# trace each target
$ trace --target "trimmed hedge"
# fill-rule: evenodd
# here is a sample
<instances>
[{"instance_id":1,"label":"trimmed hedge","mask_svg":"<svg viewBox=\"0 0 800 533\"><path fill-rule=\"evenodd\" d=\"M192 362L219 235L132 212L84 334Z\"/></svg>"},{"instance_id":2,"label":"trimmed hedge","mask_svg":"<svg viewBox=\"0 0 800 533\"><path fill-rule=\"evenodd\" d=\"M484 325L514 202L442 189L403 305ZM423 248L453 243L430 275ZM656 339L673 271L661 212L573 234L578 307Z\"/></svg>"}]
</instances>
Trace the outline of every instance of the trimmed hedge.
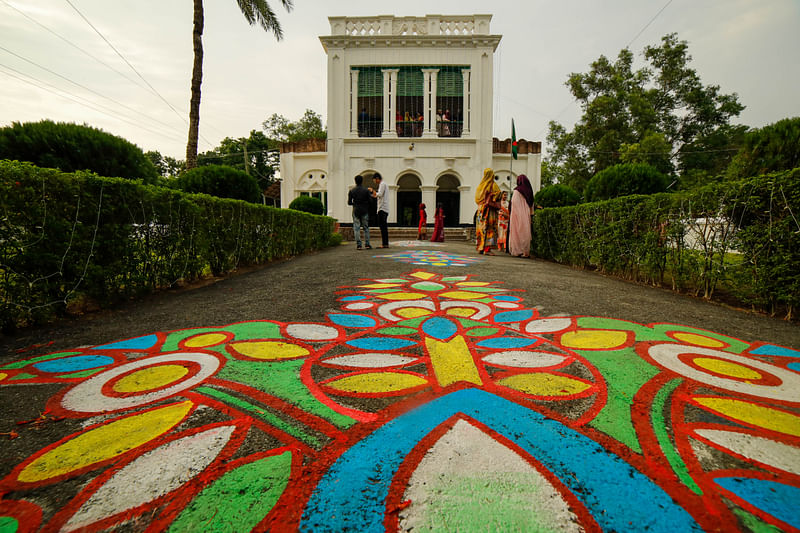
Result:
<instances>
[{"instance_id":1,"label":"trimmed hedge","mask_svg":"<svg viewBox=\"0 0 800 533\"><path fill-rule=\"evenodd\" d=\"M690 191L626 197L568 207L537 210L533 222L532 253L539 257L565 264L588 268L632 280L672 286L673 290L686 291L711 299L719 285L739 301L774 314L782 310L790 319L800 303L800 168L790 171L755 177L740 181L717 183Z\"/></svg>"},{"instance_id":2,"label":"trimmed hedge","mask_svg":"<svg viewBox=\"0 0 800 533\"><path fill-rule=\"evenodd\" d=\"M103 178L87 172L66 173L14 161L0 161L0 323L6 331L17 326L46 321L76 302L88 299L100 306L182 282L195 280L209 273L219 275L241 266L258 264L328 246L334 227L334 219L286 209L280 209L200 194L190 194L118 178Z\"/></svg>"}]
</instances>

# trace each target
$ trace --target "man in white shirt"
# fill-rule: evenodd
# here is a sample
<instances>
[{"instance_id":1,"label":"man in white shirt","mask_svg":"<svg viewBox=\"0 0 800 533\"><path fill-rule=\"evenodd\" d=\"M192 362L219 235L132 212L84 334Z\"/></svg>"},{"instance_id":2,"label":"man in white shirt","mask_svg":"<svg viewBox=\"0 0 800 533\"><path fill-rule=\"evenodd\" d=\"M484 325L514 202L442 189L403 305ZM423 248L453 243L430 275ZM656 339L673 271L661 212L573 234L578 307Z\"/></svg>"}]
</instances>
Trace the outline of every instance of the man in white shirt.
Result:
<instances>
[{"instance_id":1,"label":"man in white shirt","mask_svg":"<svg viewBox=\"0 0 800 533\"><path fill-rule=\"evenodd\" d=\"M378 173L373 174L373 180L377 185L377 189L373 194L376 199L377 197L377 208L378 224L381 232L382 244L381 248L389 248L388 231L388 218L389 212L388 189L387 185L383 181L382 176Z\"/></svg>"}]
</instances>

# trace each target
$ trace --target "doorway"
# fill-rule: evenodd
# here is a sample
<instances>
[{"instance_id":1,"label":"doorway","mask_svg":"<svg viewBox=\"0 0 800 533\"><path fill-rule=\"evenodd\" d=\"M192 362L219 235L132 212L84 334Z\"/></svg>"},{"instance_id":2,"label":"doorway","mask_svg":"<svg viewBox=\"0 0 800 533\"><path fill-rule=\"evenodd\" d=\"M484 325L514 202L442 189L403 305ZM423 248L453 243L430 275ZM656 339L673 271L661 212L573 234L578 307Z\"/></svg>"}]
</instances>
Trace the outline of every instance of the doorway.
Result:
<instances>
[{"instance_id":1,"label":"doorway","mask_svg":"<svg viewBox=\"0 0 800 533\"><path fill-rule=\"evenodd\" d=\"M445 217L445 227L452 227L459 226L460 208L460 193L458 189L460 185L458 178L453 175L446 174L437 179L436 204L442 204Z\"/></svg>"},{"instance_id":2,"label":"doorway","mask_svg":"<svg viewBox=\"0 0 800 533\"><path fill-rule=\"evenodd\" d=\"M407 227L414 227L418 226L419 220L419 205L422 201L421 184L421 180L416 176L412 174L405 174L398 180L397 203L397 222L398 226Z\"/></svg>"}]
</instances>

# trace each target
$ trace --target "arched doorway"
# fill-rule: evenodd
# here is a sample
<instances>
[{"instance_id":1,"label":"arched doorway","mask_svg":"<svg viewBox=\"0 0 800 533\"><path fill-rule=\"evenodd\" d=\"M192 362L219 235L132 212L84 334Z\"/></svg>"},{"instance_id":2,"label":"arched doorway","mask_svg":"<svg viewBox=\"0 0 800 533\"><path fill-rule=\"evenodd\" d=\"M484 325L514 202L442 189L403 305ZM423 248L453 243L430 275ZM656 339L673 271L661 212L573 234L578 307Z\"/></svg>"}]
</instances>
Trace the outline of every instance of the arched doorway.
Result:
<instances>
[{"instance_id":1,"label":"arched doorway","mask_svg":"<svg viewBox=\"0 0 800 533\"><path fill-rule=\"evenodd\" d=\"M444 174L437 181L436 201L437 205L442 204L445 217L445 226L451 227L459 225L460 207L460 193L458 189L460 182L456 176L449 174ZM428 212L435 213L435 209L430 209Z\"/></svg>"},{"instance_id":2,"label":"arched doorway","mask_svg":"<svg viewBox=\"0 0 800 533\"><path fill-rule=\"evenodd\" d=\"M405 174L399 178L398 182L397 201L397 222L398 226L411 227L417 226L419 222L419 205L422 201L421 187L421 180L416 176L412 174Z\"/></svg>"}]
</instances>

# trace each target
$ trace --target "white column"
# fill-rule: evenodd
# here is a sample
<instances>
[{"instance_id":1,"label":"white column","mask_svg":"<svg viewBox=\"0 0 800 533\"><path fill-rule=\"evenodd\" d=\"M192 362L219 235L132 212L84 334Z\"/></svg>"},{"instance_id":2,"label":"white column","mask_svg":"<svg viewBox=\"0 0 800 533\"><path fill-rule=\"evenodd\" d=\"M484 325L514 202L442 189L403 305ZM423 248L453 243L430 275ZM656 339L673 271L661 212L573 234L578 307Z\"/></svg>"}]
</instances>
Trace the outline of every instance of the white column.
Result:
<instances>
[{"instance_id":1,"label":"white column","mask_svg":"<svg viewBox=\"0 0 800 533\"><path fill-rule=\"evenodd\" d=\"M387 218L387 223L396 223L398 219L397 208L398 204L397 201L397 194L399 186L395 184L387 186L389 193L389 215Z\"/></svg>"},{"instance_id":2,"label":"white column","mask_svg":"<svg viewBox=\"0 0 800 533\"><path fill-rule=\"evenodd\" d=\"M421 185L422 197L422 201L426 206L427 217L429 222L433 222L433 217L435 213L436 203L436 191L439 187L435 185Z\"/></svg>"},{"instance_id":3,"label":"white column","mask_svg":"<svg viewBox=\"0 0 800 533\"><path fill-rule=\"evenodd\" d=\"M474 214L477 209L474 199L473 194L469 185L466 185L457 187L460 193L460 203L459 224L472 224Z\"/></svg>"},{"instance_id":4,"label":"white column","mask_svg":"<svg viewBox=\"0 0 800 533\"><path fill-rule=\"evenodd\" d=\"M351 83L350 92L351 90L350 99L351 117L350 132L352 136L358 136L358 115L360 111L358 108L358 89L359 69L351 69Z\"/></svg>"},{"instance_id":5,"label":"white column","mask_svg":"<svg viewBox=\"0 0 800 533\"><path fill-rule=\"evenodd\" d=\"M384 126L382 137L393 138L397 138L396 125L396 103L397 81L397 74L400 69L383 69L383 100L384 118L383 122Z\"/></svg>"},{"instance_id":6,"label":"white column","mask_svg":"<svg viewBox=\"0 0 800 533\"><path fill-rule=\"evenodd\" d=\"M424 76L424 95L425 117L425 123L423 137L437 137L438 133L436 121L436 96L438 73L438 69L421 69Z\"/></svg>"},{"instance_id":7,"label":"white column","mask_svg":"<svg viewBox=\"0 0 800 533\"><path fill-rule=\"evenodd\" d=\"M470 84L471 78L471 73L470 69L462 69L463 85L463 109L462 120L463 118L462 132L461 136L464 137L469 136L470 131L471 95L471 88Z\"/></svg>"}]
</instances>

